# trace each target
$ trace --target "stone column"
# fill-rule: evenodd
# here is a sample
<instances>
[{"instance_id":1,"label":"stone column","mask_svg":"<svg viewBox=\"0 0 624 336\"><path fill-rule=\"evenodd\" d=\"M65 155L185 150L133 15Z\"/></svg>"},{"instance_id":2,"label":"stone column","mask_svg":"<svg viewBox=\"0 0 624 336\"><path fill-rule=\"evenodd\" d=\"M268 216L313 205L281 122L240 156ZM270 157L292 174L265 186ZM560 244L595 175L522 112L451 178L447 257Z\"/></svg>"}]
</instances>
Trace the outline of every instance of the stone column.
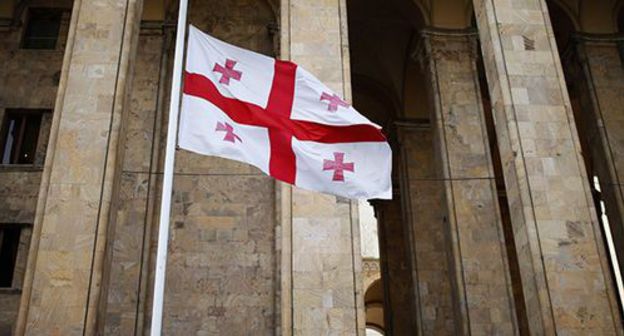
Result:
<instances>
[{"instance_id":1,"label":"stone column","mask_svg":"<svg viewBox=\"0 0 624 336\"><path fill-rule=\"evenodd\" d=\"M291 274L282 273L283 281L292 293L282 293L285 298L291 295L291 302L283 302L282 317L284 321L291 321L290 325L282 323L284 334L305 335L364 335L364 313L361 277L361 261L357 212L357 203L343 198L306 191L296 188L283 187L281 199L291 199L280 211L289 217L282 217L283 232L287 232L291 237L285 236L283 253L291 249ZM282 58L290 59L305 68L338 93L343 93L346 99L350 101L350 85L349 56L345 0L316 1L298 0L282 0L281 5Z\"/></svg>"},{"instance_id":2,"label":"stone column","mask_svg":"<svg viewBox=\"0 0 624 336\"><path fill-rule=\"evenodd\" d=\"M476 66L476 52L477 48L476 31L424 30L422 36L421 61L430 80L433 111L432 122L439 176L444 184L449 230L452 243L452 264L457 296L455 304L462 319L456 324L463 333L510 335L515 331L515 313L501 218L498 203L495 181L482 105Z\"/></svg>"},{"instance_id":3,"label":"stone column","mask_svg":"<svg viewBox=\"0 0 624 336\"><path fill-rule=\"evenodd\" d=\"M142 0L91 1L75 0L70 29L42 180L34 225L34 231L16 334L90 335L97 333L96 325L108 232L114 224L114 204L113 199L119 179L119 158L123 151L122 131L129 70L138 32Z\"/></svg>"},{"instance_id":4,"label":"stone column","mask_svg":"<svg viewBox=\"0 0 624 336\"><path fill-rule=\"evenodd\" d=\"M580 125L581 142L585 145L583 149L589 153L588 170L590 181L597 175L600 181L601 197L605 203L610 226L621 270L624 270L624 187L622 183L624 175L624 110L624 67L617 44L624 42L624 37L593 35L579 35L575 37L576 49L564 57L566 73L569 77L571 94L577 98L580 106L575 113Z\"/></svg>"},{"instance_id":5,"label":"stone column","mask_svg":"<svg viewBox=\"0 0 624 336\"><path fill-rule=\"evenodd\" d=\"M408 335L413 333L417 324L414 308L414 294L412 274L412 265L410 253L410 238L408 229L409 221L406 221L403 215L400 192L396 187L392 201L375 201L375 208L378 225L380 253L380 264L382 272L384 293L384 321L385 333L389 335Z\"/></svg>"},{"instance_id":6,"label":"stone column","mask_svg":"<svg viewBox=\"0 0 624 336\"><path fill-rule=\"evenodd\" d=\"M445 197L444 181L439 177L433 145L433 132L429 123L403 120L396 124L399 143L399 165L399 173L403 203L404 221L408 223L407 228L410 245L412 277L413 284L414 317L416 330L415 335L450 335L459 334L455 308L457 294L455 289L451 255L451 245Z\"/></svg>"},{"instance_id":7,"label":"stone column","mask_svg":"<svg viewBox=\"0 0 624 336\"><path fill-rule=\"evenodd\" d=\"M545 0L479 0L474 2L493 110L519 264L521 280L529 327L531 334L581 334L610 335L622 333L601 235L589 189L588 180L580 151L580 146L546 5Z\"/></svg>"}]
</instances>

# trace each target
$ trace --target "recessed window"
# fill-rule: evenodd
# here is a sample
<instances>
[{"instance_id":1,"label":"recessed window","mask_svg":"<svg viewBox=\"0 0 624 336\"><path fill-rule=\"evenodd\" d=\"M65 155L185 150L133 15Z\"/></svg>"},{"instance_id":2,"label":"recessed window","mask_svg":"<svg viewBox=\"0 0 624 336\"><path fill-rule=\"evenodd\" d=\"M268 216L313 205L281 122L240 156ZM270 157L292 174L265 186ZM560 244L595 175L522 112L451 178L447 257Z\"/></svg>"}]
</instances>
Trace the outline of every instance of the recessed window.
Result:
<instances>
[{"instance_id":1,"label":"recessed window","mask_svg":"<svg viewBox=\"0 0 624 336\"><path fill-rule=\"evenodd\" d=\"M16 261L19 247L20 237L22 226L18 225L8 225L4 226L0 226L0 287L8 288L12 287L13 279L15 272Z\"/></svg>"},{"instance_id":2,"label":"recessed window","mask_svg":"<svg viewBox=\"0 0 624 336\"><path fill-rule=\"evenodd\" d=\"M55 49L57 43L62 16L62 12L60 9L38 8L29 8L29 14L22 45L26 49Z\"/></svg>"},{"instance_id":3,"label":"recessed window","mask_svg":"<svg viewBox=\"0 0 624 336\"><path fill-rule=\"evenodd\" d=\"M46 110L15 110L7 109L2 127L0 142L0 164L33 164L34 162L41 123L42 115Z\"/></svg>"}]
</instances>

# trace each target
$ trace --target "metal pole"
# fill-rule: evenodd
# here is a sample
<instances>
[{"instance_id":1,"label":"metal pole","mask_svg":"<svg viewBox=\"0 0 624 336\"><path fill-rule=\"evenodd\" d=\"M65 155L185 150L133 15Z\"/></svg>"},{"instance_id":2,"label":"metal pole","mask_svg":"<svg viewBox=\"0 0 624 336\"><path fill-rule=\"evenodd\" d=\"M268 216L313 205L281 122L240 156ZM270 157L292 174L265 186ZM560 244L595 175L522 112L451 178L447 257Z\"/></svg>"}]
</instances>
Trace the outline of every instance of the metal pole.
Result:
<instances>
[{"instance_id":1,"label":"metal pole","mask_svg":"<svg viewBox=\"0 0 624 336\"><path fill-rule=\"evenodd\" d=\"M161 335L162 325L165 280L171 204L173 174L174 170L176 140L178 125L182 71L184 52L184 46L186 31L186 22L187 16L188 0L180 0L175 47L173 77L171 90L167 136L166 153L164 167L162 194L159 224L158 242L156 262L153 301L151 325L151 336L157 336Z\"/></svg>"}]
</instances>

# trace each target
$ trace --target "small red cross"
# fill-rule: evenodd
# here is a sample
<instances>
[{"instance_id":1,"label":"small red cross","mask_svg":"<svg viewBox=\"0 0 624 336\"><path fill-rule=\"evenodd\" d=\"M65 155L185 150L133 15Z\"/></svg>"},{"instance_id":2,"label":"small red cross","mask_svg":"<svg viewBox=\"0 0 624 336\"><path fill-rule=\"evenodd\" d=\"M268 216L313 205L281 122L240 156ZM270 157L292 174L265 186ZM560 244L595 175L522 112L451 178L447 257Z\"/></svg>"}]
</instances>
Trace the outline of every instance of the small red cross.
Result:
<instances>
[{"instance_id":1,"label":"small red cross","mask_svg":"<svg viewBox=\"0 0 624 336\"><path fill-rule=\"evenodd\" d=\"M236 61L230 59L226 59L225 67L217 63L216 62L212 72L218 72L222 74L222 76L218 82L225 85L229 85L231 77L239 82L242 76L242 72L234 69L235 64L236 65Z\"/></svg>"},{"instance_id":2,"label":"small red cross","mask_svg":"<svg viewBox=\"0 0 624 336\"><path fill-rule=\"evenodd\" d=\"M349 104L342 100L338 95L334 94L332 95L328 93L324 92L323 92L320 98L321 101L325 100L329 101L329 104L327 110L333 112L337 111L339 106L344 107L349 107Z\"/></svg>"},{"instance_id":3,"label":"small red cross","mask_svg":"<svg viewBox=\"0 0 624 336\"><path fill-rule=\"evenodd\" d=\"M323 170L325 171L330 170L334 170L333 181L345 181L344 174L344 170L354 172L354 162L346 163L345 164L344 159L345 153L338 152L334 152L334 161L329 160L325 159L323 165Z\"/></svg>"},{"instance_id":4,"label":"small red cross","mask_svg":"<svg viewBox=\"0 0 624 336\"><path fill-rule=\"evenodd\" d=\"M302 141L310 141L327 144L365 142L386 142L385 136L373 125L365 124L343 125L329 125L303 120L291 119L294 97L297 66L291 62L276 60L274 67L274 77L266 108L251 103L228 97L222 95L212 81L203 75L195 73L185 73L184 82L184 93L210 102L225 113L238 124L267 128L270 145L269 174L277 179L295 185L297 171L295 155L292 144L293 138ZM353 170L353 163L343 164L342 170Z\"/></svg>"},{"instance_id":5,"label":"small red cross","mask_svg":"<svg viewBox=\"0 0 624 336\"><path fill-rule=\"evenodd\" d=\"M234 129L230 124L226 122L227 123L218 122L215 131L225 131L226 133L223 139L225 141L235 143L237 139L240 143L242 140L239 136L234 133Z\"/></svg>"}]
</instances>

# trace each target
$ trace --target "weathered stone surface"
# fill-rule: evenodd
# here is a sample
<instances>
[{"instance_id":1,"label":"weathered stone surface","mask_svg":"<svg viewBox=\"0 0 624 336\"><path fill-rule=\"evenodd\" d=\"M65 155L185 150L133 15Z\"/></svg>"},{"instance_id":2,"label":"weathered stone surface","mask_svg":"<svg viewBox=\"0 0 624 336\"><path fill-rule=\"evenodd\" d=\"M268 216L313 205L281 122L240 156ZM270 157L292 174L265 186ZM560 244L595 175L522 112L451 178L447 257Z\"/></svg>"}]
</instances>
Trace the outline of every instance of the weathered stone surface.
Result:
<instances>
[{"instance_id":1,"label":"weathered stone surface","mask_svg":"<svg viewBox=\"0 0 624 336\"><path fill-rule=\"evenodd\" d=\"M441 159L437 163L438 175L444 182L449 230L453 252L452 264L455 269L455 282L457 296L455 304L461 317L460 329L470 333L510 335L514 333L515 318L502 223L499 210L494 176L476 69L476 36L472 31L452 32L428 30L424 32L421 60L427 68L431 82L434 111L433 117L435 148L440 151L435 155Z\"/></svg>"},{"instance_id":2,"label":"weathered stone surface","mask_svg":"<svg viewBox=\"0 0 624 336\"><path fill-rule=\"evenodd\" d=\"M35 225L34 238L37 242L37 253L33 258L31 278L26 277L23 304L27 304L17 328L19 333L54 333L63 334L94 333L107 228L109 224L109 210L119 172L116 168L125 88L132 37L137 30L141 1L117 2L118 3L80 2L75 10L81 14L73 20L69 30L69 48L66 59L69 63L61 77L60 104L52 124L50 157L46 160L43 176L45 183Z\"/></svg>"},{"instance_id":3,"label":"weathered stone surface","mask_svg":"<svg viewBox=\"0 0 624 336\"><path fill-rule=\"evenodd\" d=\"M401 166L405 180L403 188L409 193L405 217L410 222L412 241L411 250L413 261L416 303L416 326L424 334L453 334L459 327L459 313L455 304L457 298L452 257L452 248L446 204L444 180L439 179L434 148L433 132L430 127L423 125L402 125L399 129L401 148Z\"/></svg>"},{"instance_id":4,"label":"weathered stone surface","mask_svg":"<svg viewBox=\"0 0 624 336\"><path fill-rule=\"evenodd\" d=\"M405 221L401 207L401 198L396 194L391 201L381 201L376 206L379 223L379 239L382 243L380 252L382 269L385 276L383 281L385 308L384 315L386 332L395 335L406 335L412 333L418 322L413 317L417 314L414 310L414 282L412 278L412 256L410 256L410 238L408 229L409 221Z\"/></svg>"},{"instance_id":5,"label":"weathered stone surface","mask_svg":"<svg viewBox=\"0 0 624 336\"><path fill-rule=\"evenodd\" d=\"M123 38L125 8L141 1L79 1L78 35L72 39L56 125L49 114L44 116L35 167L43 166L50 127L54 162L43 175L40 168L0 168L0 223L40 223L35 228L38 258L29 269L36 274L32 296L26 276L25 305L31 334L91 334L96 313L103 334L145 334L148 330L159 191L164 145L167 95L172 51L166 40L171 28L145 30L138 40ZM311 193L278 185L250 165L178 151L165 310L166 334L296 334L307 335L364 333L356 206L343 199ZM533 333L608 334L614 319L606 307L598 233L591 225L591 214L571 118L561 91L560 75L541 1L496 1L498 20L483 26L485 14L480 15L491 82L498 89L510 82L509 90L493 89L499 135L502 145L510 197L525 294ZM468 69L464 45L444 42L435 49L440 53L434 72L440 77L438 118L431 129L402 130L404 174L401 215L396 207L391 209L392 223L409 220L388 244L410 241L394 249L410 248L412 260L386 260L414 281L392 287L395 322L415 323L421 334L508 334L512 324L502 251L489 157L475 89L474 69ZM280 2L281 55L299 62L336 90L350 96L345 1L313 1L292 0ZM64 44L63 40L54 51L19 50L22 29L0 28L0 119L6 108L54 108ZM191 1L191 23L224 40L269 55L275 54L276 1L196 1ZM602 131L592 130L592 141L609 142L613 156L605 162L617 167L620 159L620 111L622 70L616 52L601 45L587 49L588 63L595 75L596 99L605 114ZM16 290L0 290L0 335L11 333L21 293ZM126 120L122 123L122 94L111 94L115 82L124 93L126 55L135 60ZM622 193L612 172L599 171L607 204ZM40 222L34 219L40 181L44 184L47 212ZM24 273L27 233L20 242L17 279ZM72 5L70 0L32 0L32 6ZM119 170L113 169L118 137L125 150ZM125 36L138 27L131 7ZM433 166L435 160L446 160L445 172ZM420 309L409 312L409 300L418 300ZM119 188L113 189L116 176L105 175L113 170L119 177ZM137 55L120 50L122 43L129 49L138 48ZM68 13L60 33L67 36ZM106 303L100 304L93 298L101 292ZM526 50L526 35L530 37L532 51ZM108 236L109 260L103 257ZM505 70L492 77L493 68Z\"/></svg>"},{"instance_id":6,"label":"weathered stone surface","mask_svg":"<svg viewBox=\"0 0 624 336\"><path fill-rule=\"evenodd\" d=\"M537 334L596 334L607 335L621 333L621 325L617 326L618 317L600 235L589 190L587 175L583 164L569 101L549 20L544 16L547 11L544 0L483 0L475 2L475 12L480 31L485 66L490 90L495 121L520 268L530 331ZM524 38L536 41L533 48L528 48L522 43L513 43ZM535 68L546 70L541 72L523 70Z\"/></svg>"},{"instance_id":7,"label":"weathered stone surface","mask_svg":"<svg viewBox=\"0 0 624 336\"><path fill-rule=\"evenodd\" d=\"M162 120L158 117L159 97L165 90L159 90L161 72L167 69L167 64L162 64L165 58L163 44L166 37L162 30L142 29L139 40L129 105L129 114L125 130L126 141L120 190L118 196L117 221L113 241L112 254L109 267L106 312L103 322L106 334L126 334L141 333L147 287L148 269L145 261L149 260L150 233L154 222L156 179L157 150L154 146L154 133Z\"/></svg>"},{"instance_id":8,"label":"weathered stone surface","mask_svg":"<svg viewBox=\"0 0 624 336\"><path fill-rule=\"evenodd\" d=\"M624 170L624 135L621 130L624 125L624 68L618 46L619 40L609 36L585 36L581 35L577 37L577 49L569 54L564 65L567 79L574 84L569 89L579 103L575 111L575 117L580 128L579 133L584 148L589 154L586 160L590 177L597 176L600 182L601 196L605 202L607 214L621 271L624 270L624 192L621 181Z\"/></svg>"},{"instance_id":9,"label":"weathered stone surface","mask_svg":"<svg viewBox=\"0 0 624 336\"><path fill-rule=\"evenodd\" d=\"M3 126L5 109L53 109L57 90L69 20L69 10L63 16L56 48L52 50L45 50L45 57L40 50L21 49L21 41L24 31L23 26L17 29L7 29L3 27L0 31L0 99L0 130ZM41 173L49 136L51 114L47 113L43 115L35 155L34 165L0 167L0 223L15 223L32 225L34 221L37 197L41 180ZM30 242L30 228L22 230L12 289L0 292L0 335L11 335L17 316L22 286ZM47 1L46 5L39 1L33 1L33 5L67 7L67 1ZM27 13L23 12L23 19Z\"/></svg>"},{"instance_id":10,"label":"weathered stone surface","mask_svg":"<svg viewBox=\"0 0 624 336\"><path fill-rule=\"evenodd\" d=\"M40 168L31 168L31 172L26 168L11 168L7 167L2 171L0 171L2 178L0 178L0 209L0 223L33 223L35 214L35 210L41 177L41 172Z\"/></svg>"},{"instance_id":11,"label":"weathered stone surface","mask_svg":"<svg viewBox=\"0 0 624 336\"><path fill-rule=\"evenodd\" d=\"M274 182L249 165L225 159L203 156L180 150L176 154L173 203L166 284L163 333L168 334L197 334L220 335L271 334L275 327L277 286ZM159 95L168 96L174 44L168 42L167 30L144 28L140 37L126 133L126 148L112 261L105 328L107 334L122 334L143 333L149 330L151 296L158 216L160 187L166 135L166 119L160 106L167 103ZM274 49L267 26L274 24L275 17L269 5L253 1L239 1L227 3L191 1L190 22L208 33L230 43L271 55Z\"/></svg>"},{"instance_id":12,"label":"weathered stone surface","mask_svg":"<svg viewBox=\"0 0 624 336\"><path fill-rule=\"evenodd\" d=\"M285 334L302 335L318 335L322 334L351 335L363 332L364 322L363 296L361 280L361 266L356 203L337 197L292 188L292 251L293 257L292 292L292 331L284 330ZM281 9L289 24L282 23L284 38L281 44L283 57L289 58L315 75L336 92L349 96L348 75L349 71L348 48L345 38L347 34L346 5L344 1L321 1L315 2L296 0L281 1ZM315 279L320 273L322 277L320 283Z\"/></svg>"},{"instance_id":13,"label":"weathered stone surface","mask_svg":"<svg viewBox=\"0 0 624 336\"><path fill-rule=\"evenodd\" d=\"M165 304L165 333L174 335L184 331L209 334L246 334L271 335L274 329L275 261L274 211L274 193L272 180L264 175L227 177L206 175L202 176L176 176L175 184L171 238Z\"/></svg>"}]
</instances>

